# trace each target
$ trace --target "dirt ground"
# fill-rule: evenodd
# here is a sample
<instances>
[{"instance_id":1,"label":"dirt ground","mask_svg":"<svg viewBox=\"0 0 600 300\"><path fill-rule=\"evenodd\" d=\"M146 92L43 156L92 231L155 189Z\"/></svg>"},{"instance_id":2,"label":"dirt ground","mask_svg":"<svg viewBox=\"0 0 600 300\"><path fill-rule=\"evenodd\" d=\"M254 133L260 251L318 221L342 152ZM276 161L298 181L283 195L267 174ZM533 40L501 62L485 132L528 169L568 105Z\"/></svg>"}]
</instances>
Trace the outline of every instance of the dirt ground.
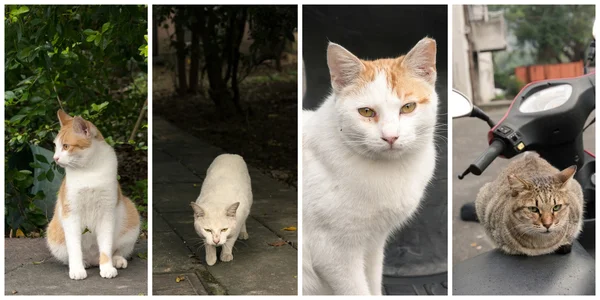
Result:
<instances>
[{"instance_id":1,"label":"dirt ground","mask_svg":"<svg viewBox=\"0 0 600 300\"><path fill-rule=\"evenodd\" d=\"M175 92L173 73L168 64L153 67L153 113L164 118L183 130L229 152L243 156L247 163L259 169L270 176L295 187L297 186L297 129L297 65L295 59L288 59L284 62L281 73L270 67L262 67L246 78L240 85L241 103L245 115L235 115L233 109L228 110L225 118L221 119L215 105L208 97L208 83L206 78L202 85L202 90L194 95L178 96Z\"/></svg>"}]
</instances>

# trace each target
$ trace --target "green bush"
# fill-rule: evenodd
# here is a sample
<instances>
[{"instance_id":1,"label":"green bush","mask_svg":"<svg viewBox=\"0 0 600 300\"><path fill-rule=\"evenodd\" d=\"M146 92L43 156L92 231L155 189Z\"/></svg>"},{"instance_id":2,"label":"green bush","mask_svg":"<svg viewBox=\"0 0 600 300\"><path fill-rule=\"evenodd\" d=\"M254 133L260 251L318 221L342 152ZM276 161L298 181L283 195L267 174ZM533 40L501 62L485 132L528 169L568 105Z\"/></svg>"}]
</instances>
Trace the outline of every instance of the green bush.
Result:
<instances>
[{"instance_id":1,"label":"green bush","mask_svg":"<svg viewBox=\"0 0 600 300\"><path fill-rule=\"evenodd\" d=\"M55 166L51 159L41 154L32 155L41 148L53 151L53 140L60 127L55 113L60 107L72 115L81 115L95 124L112 146L131 145L140 156L146 156L147 146L147 120L145 116L147 93L147 7L143 5L115 6L28 6L6 5L5 10L5 182L5 220L7 230L20 230L26 233L42 231L53 211L40 203L54 202L57 197L39 186L63 176L64 170ZM130 141L130 138L140 112L144 114L142 125ZM144 206L145 190L137 194L138 206ZM135 187L123 186L125 191L137 191ZM137 178L143 182L147 178Z\"/></svg>"}]
</instances>

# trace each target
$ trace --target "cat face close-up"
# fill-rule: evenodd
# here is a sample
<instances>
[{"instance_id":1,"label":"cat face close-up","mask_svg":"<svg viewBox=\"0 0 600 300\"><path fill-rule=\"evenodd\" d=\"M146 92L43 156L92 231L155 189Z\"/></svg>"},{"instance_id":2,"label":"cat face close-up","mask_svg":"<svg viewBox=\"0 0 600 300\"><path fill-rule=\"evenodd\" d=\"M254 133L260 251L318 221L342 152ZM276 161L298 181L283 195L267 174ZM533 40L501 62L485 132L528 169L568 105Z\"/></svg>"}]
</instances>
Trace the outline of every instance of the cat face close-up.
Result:
<instances>
[{"instance_id":1,"label":"cat face close-up","mask_svg":"<svg viewBox=\"0 0 600 300\"><path fill-rule=\"evenodd\" d=\"M90 122L85 120L79 116L72 117L60 109L57 114L60 122L61 128L54 141L55 147L54 159L57 164L62 167L77 168L85 167L90 158L92 158L94 151L94 144L103 139L102 135L94 125Z\"/></svg>"},{"instance_id":2,"label":"cat face close-up","mask_svg":"<svg viewBox=\"0 0 600 300\"><path fill-rule=\"evenodd\" d=\"M220 246L226 243L229 236L236 228L237 224L235 215L239 205L238 201L224 210L216 211L209 211L201 207L194 203L191 204L194 210L194 226L197 234L205 240L207 245Z\"/></svg>"},{"instance_id":3,"label":"cat face close-up","mask_svg":"<svg viewBox=\"0 0 600 300\"><path fill-rule=\"evenodd\" d=\"M564 187L572 174L571 169L567 169L557 175L548 177L538 177L531 179L524 180L515 176L509 176L509 180L514 198L513 207L514 217L518 220L519 224L514 227L521 234L532 235L560 234L564 232L564 227L568 222L569 215L568 213L569 197L572 197ZM564 178L559 177L565 172Z\"/></svg>"},{"instance_id":4,"label":"cat face close-up","mask_svg":"<svg viewBox=\"0 0 600 300\"><path fill-rule=\"evenodd\" d=\"M337 118L339 130L345 145L357 153L376 159L394 159L408 151L420 151L434 133L438 98L435 89L435 40L424 38L407 55L392 59L383 59L372 61L361 60L337 44L330 44L328 51L328 60L336 102Z\"/></svg>"}]
</instances>

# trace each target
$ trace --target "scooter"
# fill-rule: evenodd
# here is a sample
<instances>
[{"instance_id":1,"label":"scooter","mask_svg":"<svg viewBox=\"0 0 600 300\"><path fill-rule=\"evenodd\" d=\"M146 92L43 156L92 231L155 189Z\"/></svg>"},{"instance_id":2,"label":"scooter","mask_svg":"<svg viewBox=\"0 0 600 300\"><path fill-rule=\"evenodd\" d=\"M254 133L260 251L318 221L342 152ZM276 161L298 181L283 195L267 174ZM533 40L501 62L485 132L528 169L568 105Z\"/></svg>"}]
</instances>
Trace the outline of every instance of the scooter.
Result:
<instances>
[{"instance_id":1,"label":"scooter","mask_svg":"<svg viewBox=\"0 0 600 300\"><path fill-rule=\"evenodd\" d=\"M498 156L509 159L527 151L534 151L558 169L563 169L572 165L577 165L577 172L574 177L582 186L586 208L583 231L569 254L563 255L554 254L534 257L516 256L506 255L496 249L459 263L453 266L453 295L511 294L509 295L543 294L595 294L595 259L592 255L595 249L595 156L583 148L583 131L595 122L595 118L586 126L586 121L595 108L595 73L573 78L546 80L531 83L524 87L514 99L503 118L496 123L464 95L457 91L452 92L449 102L453 118L466 117L476 117L486 122L491 128L488 133L489 146L458 178L462 180L469 174L481 175ZM474 221L474 204L466 204L461 210L461 218ZM589 53L594 53L595 42L592 42ZM593 55L589 55L586 67L586 73L589 62Z\"/></svg>"}]
</instances>

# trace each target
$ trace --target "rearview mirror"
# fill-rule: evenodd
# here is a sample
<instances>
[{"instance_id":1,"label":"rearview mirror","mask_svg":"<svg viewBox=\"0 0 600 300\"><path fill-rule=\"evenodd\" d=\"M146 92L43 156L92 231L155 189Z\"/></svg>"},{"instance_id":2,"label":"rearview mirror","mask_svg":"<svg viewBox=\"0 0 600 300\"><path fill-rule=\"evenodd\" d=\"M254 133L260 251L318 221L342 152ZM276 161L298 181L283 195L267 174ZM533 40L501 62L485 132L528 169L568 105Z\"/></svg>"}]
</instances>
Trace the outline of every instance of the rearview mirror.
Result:
<instances>
[{"instance_id":1,"label":"rearview mirror","mask_svg":"<svg viewBox=\"0 0 600 300\"><path fill-rule=\"evenodd\" d=\"M458 118L468 116L470 115L473 109L473 105L467 96L454 89L450 95L450 98L448 104L449 110L452 118Z\"/></svg>"}]
</instances>

